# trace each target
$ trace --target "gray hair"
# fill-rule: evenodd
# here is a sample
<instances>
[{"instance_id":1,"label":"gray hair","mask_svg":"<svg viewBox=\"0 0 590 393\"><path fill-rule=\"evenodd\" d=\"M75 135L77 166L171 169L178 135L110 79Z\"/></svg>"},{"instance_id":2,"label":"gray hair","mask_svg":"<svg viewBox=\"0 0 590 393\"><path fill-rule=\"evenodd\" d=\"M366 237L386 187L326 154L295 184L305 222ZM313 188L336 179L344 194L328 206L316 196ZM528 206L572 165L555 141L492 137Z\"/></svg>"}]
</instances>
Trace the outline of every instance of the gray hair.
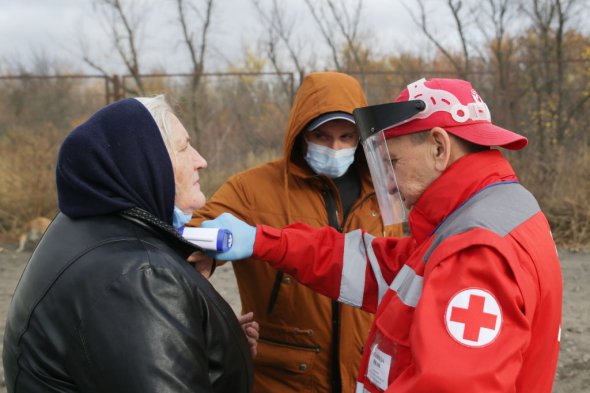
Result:
<instances>
[{"instance_id":1,"label":"gray hair","mask_svg":"<svg viewBox=\"0 0 590 393\"><path fill-rule=\"evenodd\" d=\"M480 145L470 142L447 131L451 139L454 139L459 146L467 153L474 153L490 149L490 146L484 146ZM425 142L430 134L430 130L426 130L409 134L410 139L414 145L419 145Z\"/></svg>"},{"instance_id":2,"label":"gray hair","mask_svg":"<svg viewBox=\"0 0 590 393\"><path fill-rule=\"evenodd\" d=\"M160 131L163 140L170 157L176 158L176 153L172 144L171 132L169 123L170 115L174 115L173 109L166 100L164 95L160 94L152 97L136 97L135 99L142 103L150 113L154 119Z\"/></svg>"}]
</instances>

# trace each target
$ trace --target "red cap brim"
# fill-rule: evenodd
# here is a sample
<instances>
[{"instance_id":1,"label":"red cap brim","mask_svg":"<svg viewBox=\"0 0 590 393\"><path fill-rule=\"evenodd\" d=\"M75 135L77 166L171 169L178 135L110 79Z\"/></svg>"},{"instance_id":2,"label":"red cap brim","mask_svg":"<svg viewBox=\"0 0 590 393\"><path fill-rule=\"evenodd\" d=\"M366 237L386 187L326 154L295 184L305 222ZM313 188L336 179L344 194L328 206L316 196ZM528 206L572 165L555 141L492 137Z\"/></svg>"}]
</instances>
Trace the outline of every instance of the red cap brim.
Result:
<instances>
[{"instance_id":1,"label":"red cap brim","mask_svg":"<svg viewBox=\"0 0 590 393\"><path fill-rule=\"evenodd\" d=\"M497 146L512 150L519 150L525 147L528 142L528 138L490 123L471 123L471 124L447 127L442 127L448 132L470 142L484 146Z\"/></svg>"}]
</instances>

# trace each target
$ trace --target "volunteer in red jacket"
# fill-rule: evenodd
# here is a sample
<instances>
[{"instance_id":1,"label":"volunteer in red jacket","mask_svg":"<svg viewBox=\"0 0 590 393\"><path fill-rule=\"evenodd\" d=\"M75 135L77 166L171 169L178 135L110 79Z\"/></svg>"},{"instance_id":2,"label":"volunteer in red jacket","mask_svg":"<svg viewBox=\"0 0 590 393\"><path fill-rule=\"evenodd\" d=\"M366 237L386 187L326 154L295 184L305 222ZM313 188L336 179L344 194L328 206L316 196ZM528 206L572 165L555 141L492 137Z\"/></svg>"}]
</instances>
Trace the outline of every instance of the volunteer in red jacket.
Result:
<instances>
[{"instance_id":1,"label":"volunteer in red jacket","mask_svg":"<svg viewBox=\"0 0 590 393\"><path fill-rule=\"evenodd\" d=\"M241 259L251 254L290 274L320 293L376 313L375 321L366 344L358 377L357 392L498 392L551 393L557 363L561 325L562 280L558 257L548 223L536 200L519 182L511 166L495 146L519 151L527 144L526 138L492 124L488 108L469 82L451 79L422 79L409 85L393 103L366 107L354 111L384 219L390 224L406 217L404 206L408 210L411 236L403 238L375 238L360 230L342 234L330 228L314 229L303 224L293 224L281 230L261 225L254 228L226 213L202 226L230 228L234 233L235 245L228 252L215 255L219 259Z\"/></svg>"}]
</instances>

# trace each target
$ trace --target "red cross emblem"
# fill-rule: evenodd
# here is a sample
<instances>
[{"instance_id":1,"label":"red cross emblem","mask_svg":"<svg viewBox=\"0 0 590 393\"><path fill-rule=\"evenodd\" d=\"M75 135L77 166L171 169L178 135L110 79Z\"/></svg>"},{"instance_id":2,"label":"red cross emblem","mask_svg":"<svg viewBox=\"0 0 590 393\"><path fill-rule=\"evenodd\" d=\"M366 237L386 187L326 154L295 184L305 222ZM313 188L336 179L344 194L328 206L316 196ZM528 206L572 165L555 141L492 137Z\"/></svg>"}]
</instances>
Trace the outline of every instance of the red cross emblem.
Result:
<instances>
[{"instance_id":1,"label":"red cross emblem","mask_svg":"<svg viewBox=\"0 0 590 393\"><path fill-rule=\"evenodd\" d=\"M445 318L446 326L449 333L455 340L464 345L472 347L482 347L492 342L497 336L500 330L502 319L501 310L494 296L489 292L479 289L472 288L464 290L455 295L450 301L447 307Z\"/></svg>"}]
</instances>

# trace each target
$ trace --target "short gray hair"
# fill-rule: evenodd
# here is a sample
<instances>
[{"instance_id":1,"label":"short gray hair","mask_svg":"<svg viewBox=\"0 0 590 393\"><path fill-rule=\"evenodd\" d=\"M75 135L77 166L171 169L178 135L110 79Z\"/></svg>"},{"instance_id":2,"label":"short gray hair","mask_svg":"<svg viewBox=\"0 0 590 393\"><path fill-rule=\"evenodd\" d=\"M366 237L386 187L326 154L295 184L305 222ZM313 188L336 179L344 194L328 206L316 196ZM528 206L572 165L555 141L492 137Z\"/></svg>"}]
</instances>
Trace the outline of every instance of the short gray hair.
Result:
<instances>
[{"instance_id":1,"label":"short gray hair","mask_svg":"<svg viewBox=\"0 0 590 393\"><path fill-rule=\"evenodd\" d=\"M170 157L175 157L175 153L172 141L169 121L170 115L174 115L173 109L167 101L164 95L160 94L152 97L136 97L135 99L142 103L150 113L154 119L160 131L163 140Z\"/></svg>"},{"instance_id":2,"label":"short gray hair","mask_svg":"<svg viewBox=\"0 0 590 393\"><path fill-rule=\"evenodd\" d=\"M451 139L455 140L465 152L470 153L474 153L490 149L490 147L486 146L479 145L475 143L466 140L453 134L453 133L447 131ZM423 143L427 140L431 130L427 130L409 134L411 140L415 145L419 145Z\"/></svg>"}]
</instances>

